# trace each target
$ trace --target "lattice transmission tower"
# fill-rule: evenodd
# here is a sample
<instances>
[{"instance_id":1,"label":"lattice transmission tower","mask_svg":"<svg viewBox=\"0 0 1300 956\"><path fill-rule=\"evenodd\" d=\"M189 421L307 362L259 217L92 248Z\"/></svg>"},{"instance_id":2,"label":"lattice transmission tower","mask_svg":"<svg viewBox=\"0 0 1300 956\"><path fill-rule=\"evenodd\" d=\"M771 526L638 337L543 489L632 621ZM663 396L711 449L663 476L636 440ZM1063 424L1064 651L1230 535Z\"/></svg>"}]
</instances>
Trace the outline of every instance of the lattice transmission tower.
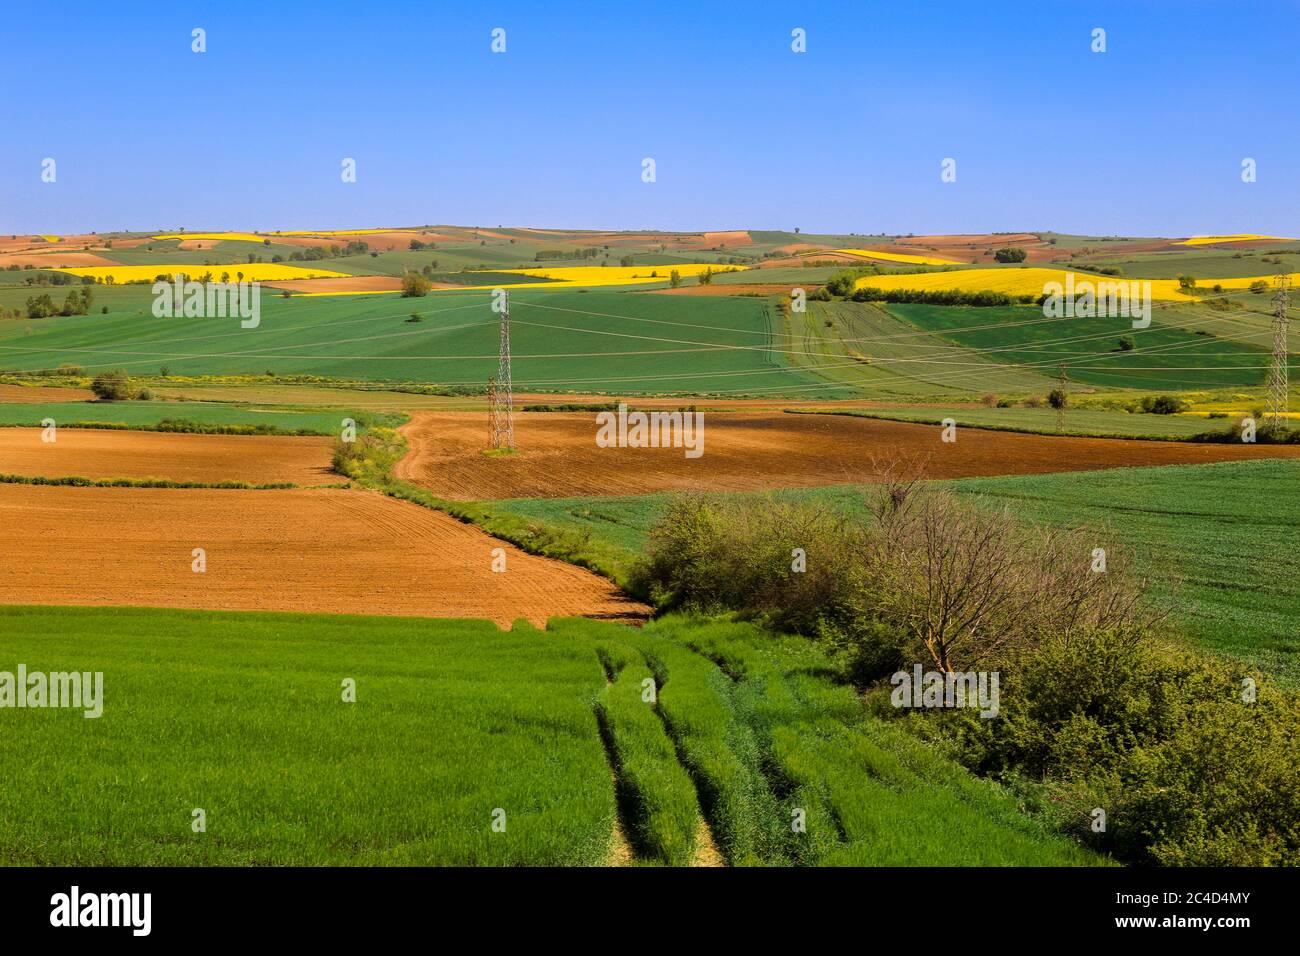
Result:
<instances>
[{"instance_id":1,"label":"lattice transmission tower","mask_svg":"<svg viewBox=\"0 0 1300 956\"><path fill-rule=\"evenodd\" d=\"M1061 363L1058 370L1058 389L1060 393L1060 401L1056 409L1056 429L1058 433L1063 433L1066 425L1066 405L1068 401L1067 382L1068 382L1066 365Z\"/></svg>"},{"instance_id":2,"label":"lattice transmission tower","mask_svg":"<svg viewBox=\"0 0 1300 956\"><path fill-rule=\"evenodd\" d=\"M1273 343L1272 358L1268 379L1269 405L1267 424L1271 427L1283 427L1287 424L1286 414L1288 406L1289 375L1288 368L1288 340L1289 274L1279 274L1276 278L1277 290L1274 297Z\"/></svg>"},{"instance_id":3,"label":"lattice transmission tower","mask_svg":"<svg viewBox=\"0 0 1300 956\"><path fill-rule=\"evenodd\" d=\"M489 386L491 407L490 422L493 449L514 449L513 424L513 404L508 291L502 290L502 300L499 346L499 365L496 380L490 380Z\"/></svg>"}]
</instances>

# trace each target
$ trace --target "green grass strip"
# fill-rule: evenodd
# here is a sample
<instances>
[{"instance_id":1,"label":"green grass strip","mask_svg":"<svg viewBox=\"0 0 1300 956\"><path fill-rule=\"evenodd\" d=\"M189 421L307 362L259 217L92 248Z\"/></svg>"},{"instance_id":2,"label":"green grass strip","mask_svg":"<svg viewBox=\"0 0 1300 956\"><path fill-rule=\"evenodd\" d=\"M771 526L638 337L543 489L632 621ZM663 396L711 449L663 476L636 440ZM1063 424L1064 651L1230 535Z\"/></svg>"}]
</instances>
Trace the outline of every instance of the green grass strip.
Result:
<instances>
[{"instance_id":1,"label":"green grass strip","mask_svg":"<svg viewBox=\"0 0 1300 956\"><path fill-rule=\"evenodd\" d=\"M638 858L675 866L689 865L694 857L700 815L694 785L677 758L675 749L654 709L654 700L645 700L646 681L654 688L654 678L639 654L622 644L602 644L600 659L614 675L613 682L600 692L595 702L596 714L614 756L619 799L629 840Z\"/></svg>"}]
</instances>

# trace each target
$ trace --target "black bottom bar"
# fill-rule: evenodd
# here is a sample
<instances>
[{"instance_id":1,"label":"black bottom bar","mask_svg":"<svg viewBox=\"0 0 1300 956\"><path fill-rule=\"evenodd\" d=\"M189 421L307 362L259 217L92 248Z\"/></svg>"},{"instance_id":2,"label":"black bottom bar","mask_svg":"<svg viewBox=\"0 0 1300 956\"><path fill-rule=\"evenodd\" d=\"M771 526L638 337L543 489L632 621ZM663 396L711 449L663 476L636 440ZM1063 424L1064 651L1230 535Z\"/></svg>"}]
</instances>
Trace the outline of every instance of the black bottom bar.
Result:
<instances>
[{"instance_id":1,"label":"black bottom bar","mask_svg":"<svg viewBox=\"0 0 1300 956\"><path fill-rule=\"evenodd\" d=\"M689 921L692 936L762 937L783 925L800 932L901 932L901 939L951 940L986 931L1001 941L1075 940L1094 937L1186 940L1197 937L1228 943L1257 932L1277 934L1294 926L1295 872L1283 870L984 869L696 870L239 869L35 868L0 871L0 925L6 942L33 937L113 938L126 942L281 940L294 943L378 940L400 933L437 932L448 942L468 934L495 942L518 933L536 945L563 929L568 940L596 939L621 925L635 936L638 927L658 938L673 921ZM75 885L78 922L117 919L118 926L53 926L50 918L71 924ZM148 936L135 934L145 921L144 897L103 900L98 894L148 894Z\"/></svg>"}]
</instances>

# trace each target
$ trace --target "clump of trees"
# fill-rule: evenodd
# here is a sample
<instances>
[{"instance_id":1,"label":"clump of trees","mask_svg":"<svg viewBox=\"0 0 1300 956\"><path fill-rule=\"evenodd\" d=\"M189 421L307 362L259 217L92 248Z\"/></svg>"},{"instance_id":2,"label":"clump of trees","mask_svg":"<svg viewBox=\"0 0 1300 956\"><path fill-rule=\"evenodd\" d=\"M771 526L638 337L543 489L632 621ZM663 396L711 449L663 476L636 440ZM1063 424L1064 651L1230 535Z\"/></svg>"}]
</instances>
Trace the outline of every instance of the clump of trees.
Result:
<instances>
[{"instance_id":1,"label":"clump of trees","mask_svg":"<svg viewBox=\"0 0 1300 956\"><path fill-rule=\"evenodd\" d=\"M601 251L596 247L585 247L571 250L561 249L547 249L539 250L535 255L535 261L562 260L584 260L597 258Z\"/></svg>"},{"instance_id":2,"label":"clump of trees","mask_svg":"<svg viewBox=\"0 0 1300 956\"><path fill-rule=\"evenodd\" d=\"M1027 260L1027 253L1025 249L1016 247L1005 247L997 250L994 254L995 261L1002 263L1021 263Z\"/></svg>"},{"instance_id":3,"label":"clump of trees","mask_svg":"<svg viewBox=\"0 0 1300 956\"><path fill-rule=\"evenodd\" d=\"M429 278L419 272L408 270L403 276L401 290L401 297L421 297L426 296L430 288Z\"/></svg>"},{"instance_id":4,"label":"clump of trees","mask_svg":"<svg viewBox=\"0 0 1300 956\"><path fill-rule=\"evenodd\" d=\"M1012 295L991 290L969 291L945 290L893 289L885 290L872 287L864 287L854 291L851 296L852 301L865 302L910 303L940 305L961 305L979 307L994 307L1034 303L1037 297L1033 295Z\"/></svg>"},{"instance_id":5,"label":"clump of trees","mask_svg":"<svg viewBox=\"0 0 1300 956\"><path fill-rule=\"evenodd\" d=\"M1188 410L1190 406L1185 400L1173 395L1164 394L1152 396L1142 396L1136 404L1136 410L1148 414L1177 414Z\"/></svg>"},{"instance_id":6,"label":"clump of trees","mask_svg":"<svg viewBox=\"0 0 1300 956\"><path fill-rule=\"evenodd\" d=\"M92 290L88 285L79 290L73 290L68 293L61 308L57 306L49 294L30 297L26 300L26 313L28 318L43 318L56 315L67 316L88 314L95 298Z\"/></svg>"},{"instance_id":7,"label":"clump of trees","mask_svg":"<svg viewBox=\"0 0 1300 956\"><path fill-rule=\"evenodd\" d=\"M147 388L136 388L124 370L119 369L101 372L92 380L91 389L98 399L103 401L150 400L153 396Z\"/></svg>"},{"instance_id":8,"label":"clump of trees","mask_svg":"<svg viewBox=\"0 0 1300 956\"><path fill-rule=\"evenodd\" d=\"M313 261L366 254L369 250L369 244L363 241L355 240L348 242L342 246L335 244L318 247L310 247L290 253L289 261Z\"/></svg>"}]
</instances>

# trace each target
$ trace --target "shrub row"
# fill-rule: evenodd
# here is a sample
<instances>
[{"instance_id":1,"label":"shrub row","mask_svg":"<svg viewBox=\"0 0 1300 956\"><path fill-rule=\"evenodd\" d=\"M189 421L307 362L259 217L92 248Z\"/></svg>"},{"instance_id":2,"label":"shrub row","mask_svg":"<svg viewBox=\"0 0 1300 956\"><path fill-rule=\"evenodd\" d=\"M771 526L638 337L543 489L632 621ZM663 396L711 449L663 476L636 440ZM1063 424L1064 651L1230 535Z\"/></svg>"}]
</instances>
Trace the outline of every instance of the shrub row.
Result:
<instances>
[{"instance_id":1,"label":"shrub row","mask_svg":"<svg viewBox=\"0 0 1300 956\"><path fill-rule=\"evenodd\" d=\"M1248 865L1300 862L1300 699L1241 666L1191 652L1177 641L1143 599L1141 583L1110 546L1106 573L1091 572L1091 549L1106 542L1096 533L1057 531L1025 524L1005 512L960 503L946 493L885 475L863 520L821 506L773 499L678 498L655 531L634 579L663 608L736 611L767 626L814 637L837 654L854 683L867 688L919 661L936 670L997 670L1001 675L1001 714L988 721L963 710L942 710L911 718L923 732L939 734L967 767L1043 794L1061 826L1121 860L1143 864ZM1099 833L1090 826L1095 809L1105 810L1109 825Z\"/></svg>"}]
</instances>

